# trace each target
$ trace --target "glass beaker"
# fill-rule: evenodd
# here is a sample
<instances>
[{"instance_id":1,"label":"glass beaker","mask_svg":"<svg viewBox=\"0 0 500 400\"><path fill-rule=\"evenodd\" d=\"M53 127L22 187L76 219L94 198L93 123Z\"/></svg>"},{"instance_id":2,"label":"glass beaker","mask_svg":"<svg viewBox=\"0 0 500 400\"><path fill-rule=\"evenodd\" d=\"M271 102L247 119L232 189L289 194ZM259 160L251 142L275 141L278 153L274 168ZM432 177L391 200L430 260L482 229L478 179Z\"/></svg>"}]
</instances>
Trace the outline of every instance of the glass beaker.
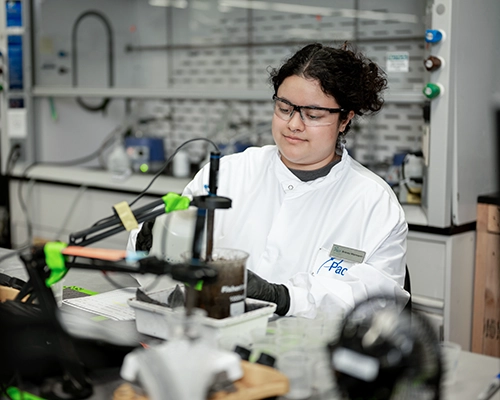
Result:
<instances>
[{"instance_id":1,"label":"glass beaker","mask_svg":"<svg viewBox=\"0 0 500 400\"><path fill-rule=\"evenodd\" d=\"M212 260L206 264L218 270L218 276L216 282L209 284L205 283L202 288L198 293L196 306L206 310L210 318L221 319L240 315L245 312L246 284L246 264L249 254L241 250L216 248L212 253ZM192 257L190 252L186 252L182 255L185 262L190 262Z\"/></svg>"}]
</instances>

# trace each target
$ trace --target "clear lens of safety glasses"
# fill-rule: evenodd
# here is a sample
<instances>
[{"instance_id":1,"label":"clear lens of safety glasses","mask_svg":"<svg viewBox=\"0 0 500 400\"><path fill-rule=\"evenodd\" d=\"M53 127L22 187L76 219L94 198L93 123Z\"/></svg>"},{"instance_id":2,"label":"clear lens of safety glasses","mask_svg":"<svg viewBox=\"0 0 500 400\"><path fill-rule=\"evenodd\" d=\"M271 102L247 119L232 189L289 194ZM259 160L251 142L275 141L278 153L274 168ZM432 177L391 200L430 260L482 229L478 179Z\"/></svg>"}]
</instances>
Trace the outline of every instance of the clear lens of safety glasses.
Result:
<instances>
[{"instance_id":1,"label":"clear lens of safety glasses","mask_svg":"<svg viewBox=\"0 0 500 400\"><path fill-rule=\"evenodd\" d=\"M333 124L336 120L335 114L346 111L340 108L328 108L309 106L298 106L291 103L286 100L278 98L277 96L273 96L274 103L274 112L276 116L285 121L289 121L297 111L299 112L301 119L306 126L314 127L321 126L327 126Z\"/></svg>"}]
</instances>

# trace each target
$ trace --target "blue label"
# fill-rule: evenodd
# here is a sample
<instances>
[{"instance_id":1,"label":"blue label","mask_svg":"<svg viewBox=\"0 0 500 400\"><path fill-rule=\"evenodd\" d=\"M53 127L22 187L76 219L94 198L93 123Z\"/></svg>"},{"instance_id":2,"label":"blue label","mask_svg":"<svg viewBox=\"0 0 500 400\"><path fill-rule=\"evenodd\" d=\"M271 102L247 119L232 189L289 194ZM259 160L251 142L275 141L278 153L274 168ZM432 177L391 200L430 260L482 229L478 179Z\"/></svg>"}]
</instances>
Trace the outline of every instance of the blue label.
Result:
<instances>
[{"instance_id":1,"label":"blue label","mask_svg":"<svg viewBox=\"0 0 500 400\"><path fill-rule=\"evenodd\" d=\"M22 27L22 12L21 1L12 1L10 0L6 2L6 27Z\"/></svg>"},{"instance_id":2,"label":"blue label","mask_svg":"<svg viewBox=\"0 0 500 400\"><path fill-rule=\"evenodd\" d=\"M22 37L18 35L12 35L8 37L8 68L9 88L12 90L23 90L23 56L22 41Z\"/></svg>"}]
</instances>

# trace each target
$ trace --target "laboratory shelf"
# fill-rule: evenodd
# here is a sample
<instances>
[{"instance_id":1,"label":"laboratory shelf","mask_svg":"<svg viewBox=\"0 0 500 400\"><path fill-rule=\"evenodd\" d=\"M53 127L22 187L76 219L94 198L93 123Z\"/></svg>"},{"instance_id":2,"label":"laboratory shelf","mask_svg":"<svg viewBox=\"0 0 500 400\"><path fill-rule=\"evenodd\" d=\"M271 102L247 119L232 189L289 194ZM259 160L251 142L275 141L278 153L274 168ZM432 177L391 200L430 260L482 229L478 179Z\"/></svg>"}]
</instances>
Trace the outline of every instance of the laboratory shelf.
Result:
<instances>
[{"instance_id":1,"label":"laboratory shelf","mask_svg":"<svg viewBox=\"0 0 500 400\"><path fill-rule=\"evenodd\" d=\"M129 88L83 88L61 87L34 87L32 91L33 96L38 97L102 97L125 98L142 98L179 99L197 99L202 100L206 99L215 100L237 100L260 101L268 101L272 95L271 89L256 90L238 89L230 89L220 90L220 88L206 88L200 89L178 88L174 89L170 88L157 89Z\"/></svg>"},{"instance_id":2,"label":"laboratory shelf","mask_svg":"<svg viewBox=\"0 0 500 400\"><path fill-rule=\"evenodd\" d=\"M252 101L268 101L272 93L272 89L236 89L204 88L197 89L187 88L165 88L161 89L121 88L84 88L62 87L50 87L34 86L31 93L35 97L99 97L122 98L177 99L178 100L188 99L195 100L229 100ZM408 90L388 91L385 96L386 103L422 103L426 100L421 90Z\"/></svg>"},{"instance_id":3,"label":"laboratory shelf","mask_svg":"<svg viewBox=\"0 0 500 400\"><path fill-rule=\"evenodd\" d=\"M108 171L94 168L76 167L68 167L43 165L39 165L29 169L27 176L24 175L24 169L20 167L15 169L13 174L13 178L32 180L48 183L53 183L74 186L82 186L110 191L137 193L138 194L144 190L150 182L154 175L138 174L132 174L124 179L118 178ZM148 194L161 196L169 192L182 193L184 188L191 179L185 178L178 178L160 175L147 191Z\"/></svg>"}]
</instances>

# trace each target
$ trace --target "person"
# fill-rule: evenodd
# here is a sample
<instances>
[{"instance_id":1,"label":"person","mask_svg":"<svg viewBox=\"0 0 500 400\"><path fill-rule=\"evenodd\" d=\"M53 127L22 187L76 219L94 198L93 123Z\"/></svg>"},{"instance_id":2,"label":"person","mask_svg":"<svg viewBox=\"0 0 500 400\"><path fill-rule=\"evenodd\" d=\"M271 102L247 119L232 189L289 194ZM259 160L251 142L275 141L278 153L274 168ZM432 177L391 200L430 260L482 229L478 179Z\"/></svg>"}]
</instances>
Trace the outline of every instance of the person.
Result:
<instances>
[{"instance_id":1,"label":"person","mask_svg":"<svg viewBox=\"0 0 500 400\"><path fill-rule=\"evenodd\" d=\"M248 276L246 296L276 303L276 314L314 318L319 310L326 313L348 312L357 304L371 296L383 295L394 296L403 308L409 297L403 286L405 275L407 226L403 210L391 188L380 178L351 157L345 147L345 138L355 117L378 112L383 104L382 92L387 88L386 75L376 64L346 43L339 48L313 43L300 49L280 67L271 71L270 80L274 89L273 101L272 134L275 145L249 148L242 152L221 157L217 195L232 198L232 209L215 211L214 247L242 249L250 254L247 264ZM209 165L200 170L184 190L184 195L195 196L208 194Z\"/></svg>"}]
</instances>

